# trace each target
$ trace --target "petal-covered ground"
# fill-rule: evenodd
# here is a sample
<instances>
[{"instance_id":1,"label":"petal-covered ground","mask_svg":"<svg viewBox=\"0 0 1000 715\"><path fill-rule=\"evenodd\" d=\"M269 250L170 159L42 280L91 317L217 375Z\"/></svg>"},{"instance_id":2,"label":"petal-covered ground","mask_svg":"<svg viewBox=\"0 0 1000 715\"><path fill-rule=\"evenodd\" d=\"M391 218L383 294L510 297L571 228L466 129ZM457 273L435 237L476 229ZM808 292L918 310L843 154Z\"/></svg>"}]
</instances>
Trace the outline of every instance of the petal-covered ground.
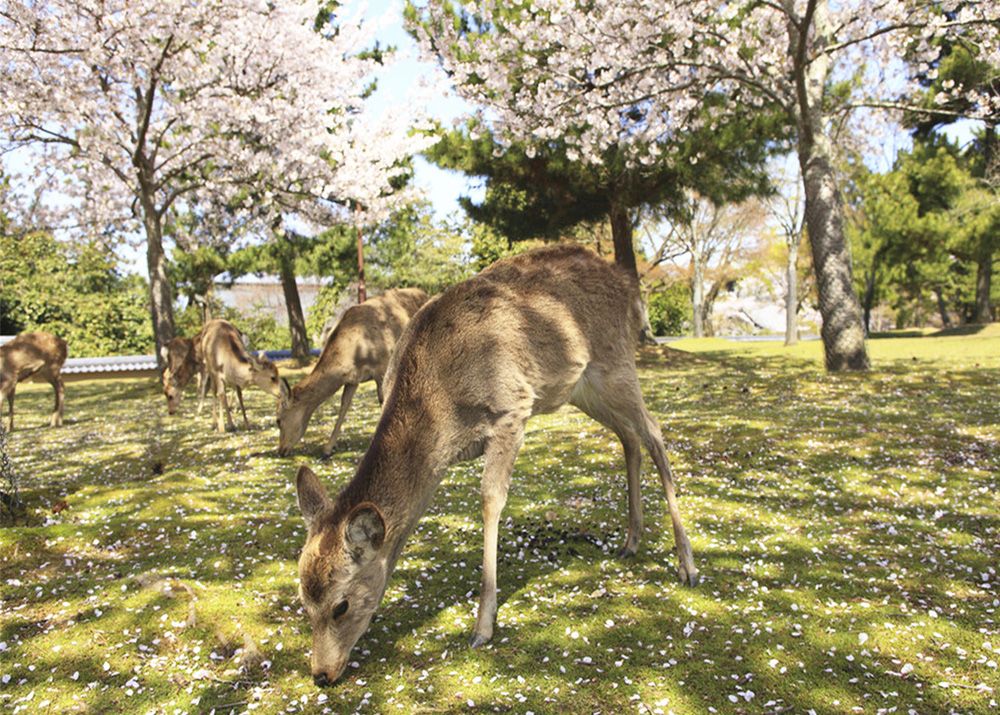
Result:
<instances>
[{"instance_id":1,"label":"petal-covered ground","mask_svg":"<svg viewBox=\"0 0 1000 715\"><path fill-rule=\"evenodd\" d=\"M501 528L498 627L489 647L468 649L478 595L481 531L477 461L452 468L404 552L380 610L339 686L319 691L308 669L309 629L296 594L296 558L305 534L292 487L297 465L308 463L334 491L348 480L374 429L379 406L370 385L360 390L333 460L318 459L337 401L314 417L299 453L279 459L273 399L255 390L246 393L252 428L221 436L209 431L208 412L197 418L191 392L173 419L153 379L68 383L64 428L44 427L52 396L47 385L21 385L10 449L29 509L28 520L0 527L0 709L9 712L366 712L837 713L994 712L1000 699L1000 489L1000 330L962 336L871 340L875 369L868 375L825 375L819 367L819 346L739 345L723 341L688 341L640 354L640 375L649 407L661 420L681 490L681 507L704 582L694 589L676 584L673 539L656 475L646 462L643 479L646 528L638 557L622 562L613 555L625 536L625 493L621 449L612 434L571 408L531 421Z\"/></svg>"}]
</instances>

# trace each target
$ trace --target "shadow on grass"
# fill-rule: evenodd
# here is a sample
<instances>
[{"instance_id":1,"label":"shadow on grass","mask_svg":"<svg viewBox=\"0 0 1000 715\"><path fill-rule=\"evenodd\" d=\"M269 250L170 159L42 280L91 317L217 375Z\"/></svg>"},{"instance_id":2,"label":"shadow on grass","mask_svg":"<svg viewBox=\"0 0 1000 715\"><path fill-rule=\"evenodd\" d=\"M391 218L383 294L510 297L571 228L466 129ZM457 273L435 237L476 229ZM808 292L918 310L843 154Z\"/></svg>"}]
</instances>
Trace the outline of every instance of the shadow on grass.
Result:
<instances>
[{"instance_id":1,"label":"shadow on grass","mask_svg":"<svg viewBox=\"0 0 1000 715\"><path fill-rule=\"evenodd\" d=\"M468 712L470 699L478 709L590 712L672 709L676 712L874 712L879 708L936 712L977 710L994 673L978 659L984 638L996 638L991 574L1000 537L995 474L1000 473L998 368L941 373L895 366L863 376L830 376L795 360L673 355L660 351L639 356L646 402L661 421L682 490L681 508L705 582L693 590L676 585L673 541L657 478L645 459L643 485L646 525L638 557L622 562L610 556L625 537L625 481L621 448L612 434L571 409L530 422L501 529L499 624L492 644L476 652L466 648L478 596L481 543L478 462L452 468L404 552L381 609L353 655L360 665L326 695L329 710ZM177 420L168 420L156 386L125 385L119 391L80 383L77 422L61 430L14 437L18 465L42 465L26 490L37 508L51 492L65 495L71 507L43 526L2 530L5 611L0 637L9 647L12 699L36 692L88 711L245 709L252 702L261 713L320 706L308 671L309 628L295 596L295 563L304 535L291 484L297 464L317 454L331 419L317 414L302 453L278 459L267 395L248 395L248 410L260 427L227 435L211 434L190 403ZM336 455L314 468L334 490L348 479L375 426L377 402L367 394L353 406ZM187 602L137 585L149 572L175 577L195 588L197 625L181 629ZM244 630L252 636L269 662L267 669L238 670L229 640ZM163 460L163 475L143 471L147 454ZM131 677L143 690L128 696Z\"/></svg>"}]
</instances>

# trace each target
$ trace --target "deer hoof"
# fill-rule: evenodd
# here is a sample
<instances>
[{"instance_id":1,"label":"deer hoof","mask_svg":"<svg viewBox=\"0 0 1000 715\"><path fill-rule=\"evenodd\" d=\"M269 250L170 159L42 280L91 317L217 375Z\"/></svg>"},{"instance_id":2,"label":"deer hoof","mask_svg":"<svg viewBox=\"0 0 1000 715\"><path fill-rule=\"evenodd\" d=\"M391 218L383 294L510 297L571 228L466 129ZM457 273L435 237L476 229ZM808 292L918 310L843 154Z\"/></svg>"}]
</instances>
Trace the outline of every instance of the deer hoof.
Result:
<instances>
[{"instance_id":1,"label":"deer hoof","mask_svg":"<svg viewBox=\"0 0 1000 715\"><path fill-rule=\"evenodd\" d=\"M484 636L478 633L474 633L470 640L470 644L469 644L472 649L476 649L484 645L490 641L490 637Z\"/></svg>"},{"instance_id":2,"label":"deer hoof","mask_svg":"<svg viewBox=\"0 0 1000 715\"><path fill-rule=\"evenodd\" d=\"M693 587L697 586L699 582L699 574L696 568L686 568L682 566L678 569L679 580L682 585Z\"/></svg>"}]
</instances>

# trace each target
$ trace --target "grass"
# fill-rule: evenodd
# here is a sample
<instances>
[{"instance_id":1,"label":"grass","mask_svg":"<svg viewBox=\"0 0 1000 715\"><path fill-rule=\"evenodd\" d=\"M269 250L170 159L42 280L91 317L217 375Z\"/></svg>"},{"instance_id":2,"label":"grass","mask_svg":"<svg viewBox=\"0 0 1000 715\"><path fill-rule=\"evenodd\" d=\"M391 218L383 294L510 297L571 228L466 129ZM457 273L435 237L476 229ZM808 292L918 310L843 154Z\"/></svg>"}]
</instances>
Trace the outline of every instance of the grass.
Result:
<instances>
[{"instance_id":1,"label":"grass","mask_svg":"<svg viewBox=\"0 0 1000 715\"><path fill-rule=\"evenodd\" d=\"M481 540L477 462L453 467L406 548L374 624L359 643L344 683L319 691L308 674L309 629L296 596L296 557L305 534L291 484L298 464L309 463L333 489L347 481L374 428L378 406L370 386L359 391L337 455L324 464L317 458L336 403L314 418L301 453L279 459L271 398L248 390L252 429L223 436L208 432L208 416L195 417L190 395L172 420L153 380L89 381L68 385L66 426L42 427L52 398L47 386L26 385L18 391L19 425L9 444L31 511L28 523L0 529L0 708L10 712L509 712L838 713L995 711L1000 696L997 557L1000 547L1000 330L968 335L884 338L869 342L875 368L868 375L827 375L820 369L820 347L687 340L640 356L640 372L647 403L662 423L681 488L681 506L704 582L694 590L676 585L672 536L654 473L644 473L646 529L638 558L622 562L612 555L624 537L624 481L621 450L613 436L572 408L534 419L520 456L501 534L499 622L492 645L474 652L466 647L477 602Z\"/></svg>"}]
</instances>

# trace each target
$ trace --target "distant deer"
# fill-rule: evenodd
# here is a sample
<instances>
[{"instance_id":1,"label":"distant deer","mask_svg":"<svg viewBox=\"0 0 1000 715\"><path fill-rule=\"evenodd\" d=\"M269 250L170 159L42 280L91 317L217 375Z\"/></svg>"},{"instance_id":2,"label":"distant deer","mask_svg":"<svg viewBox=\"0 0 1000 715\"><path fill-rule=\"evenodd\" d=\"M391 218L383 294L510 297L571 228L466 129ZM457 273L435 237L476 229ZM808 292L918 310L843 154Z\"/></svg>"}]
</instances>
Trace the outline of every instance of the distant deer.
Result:
<instances>
[{"instance_id":1,"label":"distant deer","mask_svg":"<svg viewBox=\"0 0 1000 715\"><path fill-rule=\"evenodd\" d=\"M206 323L198 337L198 349L204 362L207 376L214 383L216 394L215 416L218 432L231 431L235 429L226 395L226 384L232 385L235 389L243 417L245 428L249 426L242 395L242 387L252 384L277 397L279 393L279 378L277 368L267 359L259 359L249 354L244 346L241 332L226 320L216 319Z\"/></svg>"},{"instance_id":2,"label":"distant deer","mask_svg":"<svg viewBox=\"0 0 1000 715\"><path fill-rule=\"evenodd\" d=\"M332 453L348 409L359 384L371 380L375 381L379 400L383 401L383 378L394 347L405 326L428 298L424 291L414 288L392 290L348 309L328 337L319 360L312 372L291 388L286 380L282 380L278 406L279 440L279 454L284 455L302 438L310 418L316 408L343 387L339 413L334 427L324 449L324 456Z\"/></svg>"},{"instance_id":3,"label":"distant deer","mask_svg":"<svg viewBox=\"0 0 1000 715\"><path fill-rule=\"evenodd\" d=\"M68 354L67 343L62 339L49 333L48 332L24 332L0 347L0 412L2 412L2 404L5 398L9 408L9 432L14 430L14 402L16 383L36 375L50 383L55 391L55 407L50 419L50 426L61 426L64 407L64 387L60 373Z\"/></svg>"},{"instance_id":4,"label":"distant deer","mask_svg":"<svg viewBox=\"0 0 1000 715\"><path fill-rule=\"evenodd\" d=\"M193 376L198 375L197 388L199 398L197 414L201 414L208 381L204 361L200 353L200 343L201 333L194 338L176 337L160 348L165 365L162 377L163 389L168 405L168 414L173 415L177 412L185 388Z\"/></svg>"},{"instance_id":5,"label":"distant deer","mask_svg":"<svg viewBox=\"0 0 1000 715\"><path fill-rule=\"evenodd\" d=\"M699 577L682 521L660 428L643 403L634 356L641 315L637 283L625 271L582 248L566 245L545 248L498 262L475 277L445 291L416 315L401 337L386 374L387 396L376 432L352 480L332 501L315 474L303 465L297 475L298 503L309 530L299 562L300 596L311 622L313 635L311 668L316 685L330 684L342 674L352 648L371 621L405 541L426 509L449 464L484 455L482 486L484 549L479 610L471 644L475 648L492 638L496 611L496 563L499 520L528 417L552 411L569 402L614 431L624 447L628 490L628 532L620 556L636 554L641 530L640 471L641 447L648 449L659 472L673 526L681 582L694 585Z\"/></svg>"}]
</instances>

